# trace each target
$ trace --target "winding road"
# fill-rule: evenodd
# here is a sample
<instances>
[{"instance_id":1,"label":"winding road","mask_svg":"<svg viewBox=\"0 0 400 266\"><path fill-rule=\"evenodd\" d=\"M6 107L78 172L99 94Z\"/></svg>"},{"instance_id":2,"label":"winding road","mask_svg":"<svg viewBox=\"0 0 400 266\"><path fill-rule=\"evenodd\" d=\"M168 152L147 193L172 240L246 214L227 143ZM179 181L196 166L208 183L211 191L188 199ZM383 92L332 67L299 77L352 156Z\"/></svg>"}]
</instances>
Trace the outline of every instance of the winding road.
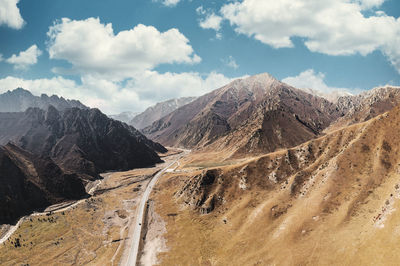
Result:
<instances>
[{"instance_id":1,"label":"winding road","mask_svg":"<svg viewBox=\"0 0 400 266\"><path fill-rule=\"evenodd\" d=\"M183 157L190 153L190 150L181 150L183 151L177 159L171 162L164 168L155 175L151 180L147 186L141 199L139 206L137 210L134 228L133 235L131 239L131 242L129 254L127 261L124 265L131 266L136 266L137 262L138 255L140 242L140 238L142 229L142 225L145 212L146 208L146 204L149 198L151 192L154 186L158 180L171 166L179 161Z\"/></svg>"}]
</instances>

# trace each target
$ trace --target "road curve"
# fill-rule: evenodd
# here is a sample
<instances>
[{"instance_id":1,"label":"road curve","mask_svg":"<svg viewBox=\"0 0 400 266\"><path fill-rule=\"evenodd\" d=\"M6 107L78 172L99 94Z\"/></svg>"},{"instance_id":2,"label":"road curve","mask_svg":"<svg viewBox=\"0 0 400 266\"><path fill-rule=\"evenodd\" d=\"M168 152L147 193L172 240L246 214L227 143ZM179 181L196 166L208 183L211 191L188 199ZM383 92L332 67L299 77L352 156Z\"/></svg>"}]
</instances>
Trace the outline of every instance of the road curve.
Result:
<instances>
[{"instance_id":1,"label":"road curve","mask_svg":"<svg viewBox=\"0 0 400 266\"><path fill-rule=\"evenodd\" d=\"M191 151L189 150L181 150L183 151L178 158L170 163L164 168L155 175L148 184L142 197L138 208L136 212L136 216L134 228L131 245L127 261L124 265L129 266L136 266L137 262L139 248L141 232L142 228L142 224L145 212L145 208L151 192L154 186L158 180L166 171L170 167Z\"/></svg>"}]
</instances>

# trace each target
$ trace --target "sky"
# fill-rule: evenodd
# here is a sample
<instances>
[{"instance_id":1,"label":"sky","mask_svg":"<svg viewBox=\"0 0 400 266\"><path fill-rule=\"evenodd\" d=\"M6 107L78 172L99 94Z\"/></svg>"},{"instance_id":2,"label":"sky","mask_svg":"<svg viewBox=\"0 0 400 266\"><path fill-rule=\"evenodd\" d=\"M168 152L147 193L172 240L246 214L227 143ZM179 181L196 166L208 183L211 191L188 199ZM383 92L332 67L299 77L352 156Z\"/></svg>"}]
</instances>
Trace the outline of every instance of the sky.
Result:
<instances>
[{"instance_id":1,"label":"sky","mask_svg":"<svg viewBox=\"0 0 400 266\"><path fill-rule=\"evenodd\" d=\"M385 85L400 85L400 0L272 0L99 0L0 0L0 93L20 87L30 90L35 96L44 93L78 100L91 107L96 107L108 114L114 114L124 111L138 112L157 102L183 96L199 96L224 85L236 78L267 72L278 79L296 87L311 88L327 93L336 90L345 90L354 93Z\"/></svg>"}]
</instances>

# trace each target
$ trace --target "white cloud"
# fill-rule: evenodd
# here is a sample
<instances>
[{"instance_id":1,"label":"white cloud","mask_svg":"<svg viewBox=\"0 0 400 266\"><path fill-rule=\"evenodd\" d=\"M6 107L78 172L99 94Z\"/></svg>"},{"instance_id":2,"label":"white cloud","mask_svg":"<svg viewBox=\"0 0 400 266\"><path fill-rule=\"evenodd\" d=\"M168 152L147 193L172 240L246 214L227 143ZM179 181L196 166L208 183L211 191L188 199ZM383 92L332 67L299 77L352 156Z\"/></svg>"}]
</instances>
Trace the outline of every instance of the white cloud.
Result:
<instances>
[{"instance_id":1,"label":"white cloud","mask_svg":"<svg viewBox=\"0 0 400 266\"><path fill-rule=\"evenodd\" d=\"M320 1L300 0L296 1L288 0L275 1L271 0L245 0L241 2L235 2L224 5L220 11L224 18L230 21L237 32L254 38L275 48L293 47L292 37L302 37L306 46L310 51L333 55L352 55L358 53L362 55L366 55L376 50L380 50L385 54L400 73L400 25L400 20L382 13L376 16L365 17L361 12L382 5L383 0L326 0Z\"/></svg>"},{"instance_id":2,"label":"white cloud","mask_svg":"<svg viewBox=\"0 0 400 266\"><path fill-rule=\"evenodd\" d=\"M42 51L35 45L33 45L24 51L21 51L18 55L14 54L9 58L5 61L10 64L13 64L15 69L26 69L30 66L36 64L38 60L38 58L42 53Z\"/></svg>"},{"instance_id":3,"label":"white cloud","mask_svg":"<svg viewBox=\"0 0 400 266\"><path fill-rule=\"evenodd\" d=\"M220 33L221 25L223 19L221 16L217 15L210 9L204 9L203 6L199 6L196 10L196 13L202 17L199 21L199 26L204 29L211 29L215 31L216 31L216 39L220 39L222 38L222 34Z\"/></svg>"},{"instance_id":4,"label":"white cloud","mask_svg":"<svg viewBox=\"0 0 400 266\"><path fill-rule=\"evenodd\" d=\"M212 29L216 31L219 31L221 27L222 17L219 16L213 13L209 13L204 19L201 19L199 24L201 28L206 29Z\"/></svg>"},{"instance_id":5,"label":"white cloud","mask_svg":"<svg viewBox=\"0 0 400 266\"><path fill-rule=\"evenodd\" d=\"M19 0L0 0L0 25L6 25L11 28L16 29L20 29L22 28L24 24L24 20L21 16L19 8L17 6Z\"/></svg>"},{"instance_id":6,"label":"white cloud","mask_svg":"<svg viewBox=\"0 0 400 266\"><path fill-rule=\"evenodd\" d=\"M48 46L49 55L51 59L64 59L71 63L73 70L82 75L97 75L103 78L107 78L115 80L122 80L145 70L150 70L159 65L165 63L185 63L192 64L200 62L201 58L194 53L193 49L189 44L189 40L175 28L169 30L165 32L159 32L154 26L147 26L140 24L130 30L122 31L117 34L113 33L112 24L102 24L98 18L89 18L85 20L71 20L67 18L63 18L52 26L49 30L48 35L50 39Z\"/></svg>"},{"instance_id":7,"label":"white cloud","mask_svg":"<svg viewBox=\"0 0 400 266\"><path fill-rule=\"evenodd\" d=\"M162 3L164 5L170 7L176 6L180 1L181 0L163 0Z\"/></svg>"},{"instance_id":8,"label":"white cloud","mask_svg":"<svg viewBox=\"0 0 400 266\"><path fill-rule=\"evenodd\" d=\"M286 83L296 88L303 89L312 89L327 94L337 91L350 91L349 89L343 88L331 87L326 84L324 80L325 80L325 74L324 74L320 72L316 73L313 69L309 69L300 73L299 75L291 77L288 77L282 80L282 82Z\"/></svg>"},{"instance_id":9,"label":"white cloud","mask_svg":"<svg viewBox=\"0 0 400 266\"><path fill-rule=\"evenodd\" d=\"M369 9L374 7L378 7L382 5L385 0L355 0L354 2L358 3L363 9Z\"/></svg>"},{"instance_id":10,"label":"white cloud","mask_svg":"<svg viewBox=\"0 0 400 266\"><path fill-rule=\"evenodd\" d=\"M0 62L4 60L2 53L1 55L0 53Z\"/></svg>"},{"instance_id":11,"label":"white cloud","mask_svg":"<svg viewBox=\"0 0 400 266\"><path fill-rule=\"evenodd\" d=\"M13 77L7 77L0 80L0 93L20 87L30 90L33 94L38 95L45 93L50 95L55 94L71 99L77 99L91 107L96 107L108 114L119 113L123 111L142 111L147 107L157 102L176 97L189 96L198 96L229 83L232 79L228 78L221 74L213 72L203 75L195 72L185 73L167 73L161 74L154 71L146 71L138 76L128 80L126 84L119 82L115 82L88 75L81 77L81 84L77 84L74 80L66 79L62 77L57 77L50 79L38 79L30 80Z\"/></svg>"},{"instance_id":12,"label":"white cloud","mask_svg":"<svg viewBox=\"0 0 400 266\"><path fill-rule=\"evenodd\" d=\"M199 96L218 88L229 83L232 79L228 78L221 74L214 72L204 75L202 75L196 72L172 73L168 72L163 74L158 73L154 71L146 71L145 73L129 81L126 87L135 91L144 99L156 102L167 99L188 96Z\"/></svg>"},{"instance_id":13,"label":"white cloud","mask_svg":"<svg viewBox=\"0 0 400 266\"><path fill-rule=\"evenodd\" d=\"M30 90L33 94L37 95L41 95L43 93L49 94L51 95L56 94L71 98L78 99L81 95L77 85L74 80L65 79L61 77L55 77L51 79L35 79L33 80L23 79L11 76L5 77L7 78L0 79L0 93L4 93L8 90L12 90L18 87L21 87Z\"/></svg>"},{"instance_id":14,"label":"white cloud","mask_svg":"<svg viewBox=\"0 0 400 266\"><path fill-rule=\"evenodd\" d=\"M236 63L236 62L234 58L231 56L229 56L227 60L225 60L226 65L231 68L236 69L240 66Z\"/></svg>"}]
</instances>

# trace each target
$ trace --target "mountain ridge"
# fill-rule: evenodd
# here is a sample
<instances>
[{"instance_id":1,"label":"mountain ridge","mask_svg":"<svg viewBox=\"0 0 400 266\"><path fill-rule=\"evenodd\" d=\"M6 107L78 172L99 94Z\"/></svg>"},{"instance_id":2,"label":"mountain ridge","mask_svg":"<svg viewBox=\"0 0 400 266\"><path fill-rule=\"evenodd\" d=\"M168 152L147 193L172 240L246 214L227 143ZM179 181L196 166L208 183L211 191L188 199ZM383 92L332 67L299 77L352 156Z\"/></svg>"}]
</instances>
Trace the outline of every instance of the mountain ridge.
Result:
<instances>
[{"instance_id":1,"label":"mountain ridge","mask_svg":"<svg viewBox=\"0 0 400 266\"><path fill-rule=\"evenodd\" d=\"M49 96L45 94L41 94L41 96L35 96L29 91L22 88L17 88L17 89L0 94L0 112L22 112L31 107L37 107L43 109L47 109L51 105L61 111L70 108L75 107L83 109L88 109L88 107L84 105L78 100L71 100L65 99L56 95Z\"/></svg>"},{"instance_id":2,"label":"mountain ridge","mask_svg":"<svg viewBox=\"0 0 400 266\"><path fill-rule=\"evenodd\" d=\"M290 133L287 139L298 139L290 143L281 142L273 147L268 144L264 145L267 136L260 135L255 141L260 144L255 144L254 151L261 152L268 152L274 149L296 144L316 136L334 120L341 115L334 104L320 97L312 95L281 82L268 74L264 73L246 78L236 80L195 100L191 103L176 110L143 130L146 135L152 139L170 146L180 146L192 148L203 147L211 144L222 138L227 138L233 134L236 140L226 140L234 145L226 145L220 141L218 148L225 148L230 149L235 146L233 142L241 142L244 136L240 136L239 128L247 130L252 124L249 134L254 138L258 131L269 124L280 123L287 132L295 128L303 128L299 131L303 134L297 138L295 132ZM289 118L290 123L286 126L284 120L280 119L278 113ZM247 144L243 143L240 147L233 148L238 150ZM272 132L276 137L281 133ZM246 136L249 142L252 137ZM277 115L272 115L273 111ZM268 119L272 120L267 123Z\"/></svg>"},{"instance_id":3,"label":"mountain ridge","mask_svg":"<svg viewBox=\"0 0 400 266\"><path fill-rule=\"evenodd\" d=\"M163 146L149 140L136 129L121 122L109 118L97 109L86 109L72 108L61 111L51 106L45 111L39 108L28 108L25 112L9 113L0 113L0 144L5 144L11 141L22 148L39 155L51 157L60 167L69 172L74 172L82 174L89 180L96 178L98 174L108 170L126 170L130 168L145 167L162 161L155 152L167 152Z\"/></svg>"}]
</instances>

